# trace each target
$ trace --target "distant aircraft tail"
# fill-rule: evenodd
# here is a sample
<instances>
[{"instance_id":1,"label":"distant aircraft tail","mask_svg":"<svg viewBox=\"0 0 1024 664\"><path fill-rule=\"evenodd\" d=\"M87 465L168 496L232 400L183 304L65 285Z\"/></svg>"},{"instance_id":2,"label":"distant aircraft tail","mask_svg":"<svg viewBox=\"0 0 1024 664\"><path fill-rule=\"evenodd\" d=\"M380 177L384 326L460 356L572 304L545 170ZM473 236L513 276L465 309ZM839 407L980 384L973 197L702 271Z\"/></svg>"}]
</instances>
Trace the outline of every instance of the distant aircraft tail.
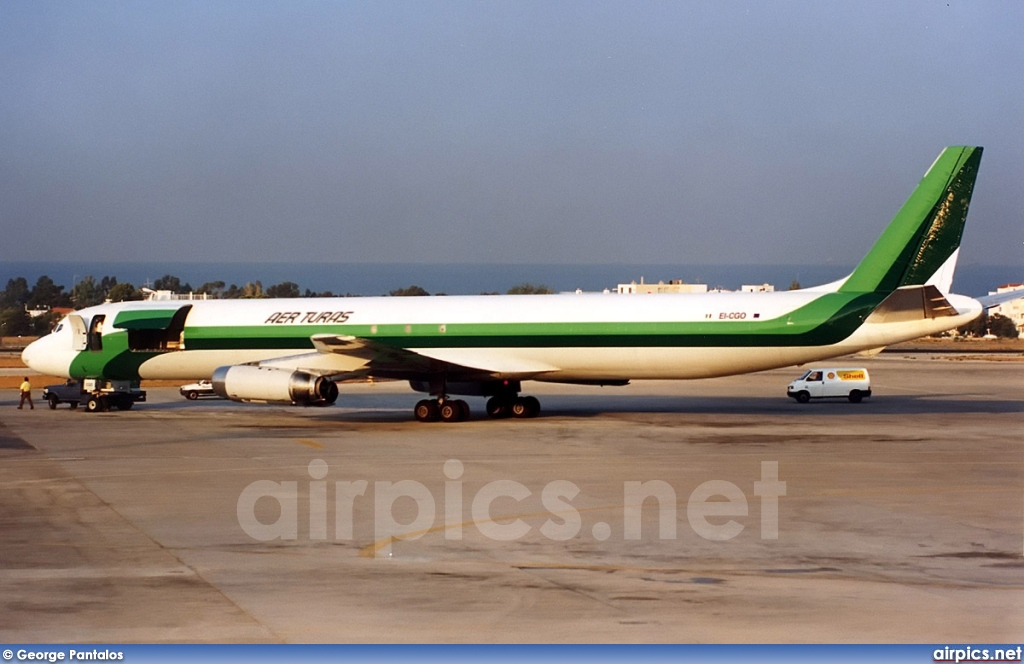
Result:
<instances>
[{"instance_id":1,"label":"distant aircraft tail","mask_svg":"<svg viewBox=\"0 0 1024 664\"><path fill-rule=\"evenodd\" d=\"M949 294L961 239L983 150L979 147L958 146L945 148L873 247L848 278L838 288L838 292L857 293L890 293L901 287L929 285Z\"/></svg>"}]
</instances>

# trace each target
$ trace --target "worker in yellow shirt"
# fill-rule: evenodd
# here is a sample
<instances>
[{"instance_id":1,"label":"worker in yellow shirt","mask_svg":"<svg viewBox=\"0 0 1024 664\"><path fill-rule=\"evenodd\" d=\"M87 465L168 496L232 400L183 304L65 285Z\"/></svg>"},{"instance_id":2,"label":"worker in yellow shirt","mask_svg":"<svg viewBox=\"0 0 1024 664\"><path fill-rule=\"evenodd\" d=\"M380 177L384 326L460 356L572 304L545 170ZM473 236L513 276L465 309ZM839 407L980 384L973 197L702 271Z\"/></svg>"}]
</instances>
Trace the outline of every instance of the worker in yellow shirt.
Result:
<instances>
[{"instance_id":1,"label":"worker in yellow shirt","mask_svg":"<svg viewBox=\"0 0 1024 664\"><path fill-rule=\"evenodd\" d=\"M31 409L34 409L34 405L31 398L31 385L28 377L24 377L23 382L20 387L21 396L18 409L21 409L26 401L29 403Z\"/></svg>"}]
</instances>

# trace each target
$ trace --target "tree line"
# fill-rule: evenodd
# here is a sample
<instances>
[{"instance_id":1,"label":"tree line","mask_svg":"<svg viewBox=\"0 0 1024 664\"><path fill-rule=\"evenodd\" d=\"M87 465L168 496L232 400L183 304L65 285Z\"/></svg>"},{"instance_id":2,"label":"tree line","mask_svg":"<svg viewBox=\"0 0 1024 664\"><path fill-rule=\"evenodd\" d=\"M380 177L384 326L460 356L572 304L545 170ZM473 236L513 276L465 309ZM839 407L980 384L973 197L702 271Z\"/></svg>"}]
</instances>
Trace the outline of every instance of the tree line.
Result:
<instances>
[{"instance_id":1,"label":"tree line","mask_svg":"<svg viewBox=\"0 0 1024 664\"><path fill-rule=\"evenodd\" d=\"M1019 331L1012 319L998 313L990 315L987 310L983 310L981 315L966 325L957 329L962 336L973 336L980 337L990 334L1000 338L1018 338Z\"/></svg>"},{"instance_id":2,"label":"tree line","mask_svg":"<svg viewBox=\"0 0 1024 664\"><path fill-rule=\"evenodd\" d=\"M107 276L97 279L90 275L76 282L69 291L48 276L42 275L31 288L25 277L9 278L5 289L0 294L0 336L21 336L42 335L50 330L60 316L54 309L65 308L81 309L107 302L118 302L144 299L145 293L131 283L119 282L115 276ZM265 287L257 280L240 286L219 281L206 282L197 288L175 276L168 274L154 281L148 288L180 294L195 293L214 299L238 299L336 297L335 292L303 290L295 282L287 281ZM525 283L510 288L507 294L548 294L553 292L548 286ZM430 296L429 292L416 285L389 291L389 296ZM355 293L344 293L348 297L356 297Z\"/></svg>"},{"instance_id":3,"label":"tree line","mask_svg":"<svg viewBox=\"0 0 1024 664\"><path fill-rule=\"evenodd\" d=\"M46 334L61 315L53 312L53 308L68 308L81 309L108 301L117 302L144 299L144 292L130 283L120 282L113 276L105 276L98 280L89 275L75 283L69 291L48 276L42 275L31 288L24 277L9 279L4 290L0 295L0 336L24 336ZM218 281L207 282L196 288L169 274L153 281L152 290L203 294L212 299L235 299L336 297L332 291L302 290L296 282L287 281L264 288L260 281L249 282L241 286ZM998 337L1016 338L1019 332L1012 320L999 314L990 315L986 313L958 330L963 336L982 336L989 333ZM506 293L511 295L524 294L552 294L553 290L542 284L523 283L512 287ZM431 296L428 291L417 284L389 291L388 296ZM482 295L497 295L497 292L486 292ZM799 283L795 282L790 286L799 288ZM358 296L346 293L347 298ZM446 293L434 293L440 297ZM29 310L37 314L30 315Z\"/></svg>"}]
</instances>

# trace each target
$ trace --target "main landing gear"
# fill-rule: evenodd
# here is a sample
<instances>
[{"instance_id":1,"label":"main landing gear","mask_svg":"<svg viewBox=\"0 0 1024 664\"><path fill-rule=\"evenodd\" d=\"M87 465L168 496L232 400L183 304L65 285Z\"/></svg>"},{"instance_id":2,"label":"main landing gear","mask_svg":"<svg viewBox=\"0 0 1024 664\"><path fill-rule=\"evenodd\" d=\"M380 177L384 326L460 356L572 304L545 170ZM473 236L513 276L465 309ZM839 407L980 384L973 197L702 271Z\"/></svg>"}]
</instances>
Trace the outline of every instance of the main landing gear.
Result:
<instances>
[{"instance_id":1,"label":"main landing gear","mask_svg":"<svg viewBox=\"0 0 1024 664\"><path fill-rule=\"evenodd\" d=\"M461 422L469 419L470 411L468 404L462 400L454 400L446 398L437 398L439 399L422 400L417 403L414 410L415 418L421 422L433 422L437 421L454 422Z\"/></svg>"},{"instance_id":2,"label":"main landing gear","mask_svg":"<svg viewBox=\"0 0 1024 664\"><path fill-rule=\"evenodd\" d=\"M489 399L486 405L486 410L489 417L496 418L514 417L519 418L534 418L540 413L540 402L533 396L522 397L515 395L508 396L496 396Z\"/></svg>"},{"instance_id":3,"label":"main landing gear","mask_svg":"<svg viewBox=\"0 0 1024 664\"><path fill-rule=\"evenodd\" d=\"M470 409L468 404L460 399L439 398L421 400L415 405L414 413L417 420L421 422L459 422L468 420L470 416ZM533 396L522 397L515 395L492 396L487 402L486 409L488 416L494 419L512 417L523 419L536 417L540 411L540 402Z\"/></svg>"},{"instance_id":4,"label":"main landing gear","mask_svg":"<svg viewBox=\"0 0 1024 664\"><path fill-rule=\"evenodd\" d=\"M540 402L533 396L520 397L521 383L515 380L499 380L483 382L459 381L448 381L446 377L440 376L428 381L410 381L410 386L415 390L432 394L436 398L420 400L415 406L414 413L417 420L423 422L458 422L468 420L470 416L470 408L464 400L448 398L449 389L456 394L489 397L486 403L486 414L492 418L502 418L513 417L522 419L536 417L540 411Z\"/></svg>"}]
</instances>

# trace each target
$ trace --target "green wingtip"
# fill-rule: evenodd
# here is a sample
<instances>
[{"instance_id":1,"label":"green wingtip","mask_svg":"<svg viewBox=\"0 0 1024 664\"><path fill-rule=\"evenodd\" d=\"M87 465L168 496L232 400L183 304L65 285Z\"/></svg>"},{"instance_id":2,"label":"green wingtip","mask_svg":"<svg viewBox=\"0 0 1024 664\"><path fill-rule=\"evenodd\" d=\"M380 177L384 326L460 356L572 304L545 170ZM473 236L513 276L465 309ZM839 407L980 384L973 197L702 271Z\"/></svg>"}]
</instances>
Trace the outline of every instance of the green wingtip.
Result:
<instances>
[{"instance_id":1,"label":"green wingtip","mask_svg":"<svg viewBox=\"0 0 1024 664\"><path fill-rule=\"evenodd\" d=\"M944 149L876 243L839 290L843 292L890 292L902 286L923 284L940 269L959 246L983 149L979 147L955 146Z\"/></svg>"}]
</instances>

